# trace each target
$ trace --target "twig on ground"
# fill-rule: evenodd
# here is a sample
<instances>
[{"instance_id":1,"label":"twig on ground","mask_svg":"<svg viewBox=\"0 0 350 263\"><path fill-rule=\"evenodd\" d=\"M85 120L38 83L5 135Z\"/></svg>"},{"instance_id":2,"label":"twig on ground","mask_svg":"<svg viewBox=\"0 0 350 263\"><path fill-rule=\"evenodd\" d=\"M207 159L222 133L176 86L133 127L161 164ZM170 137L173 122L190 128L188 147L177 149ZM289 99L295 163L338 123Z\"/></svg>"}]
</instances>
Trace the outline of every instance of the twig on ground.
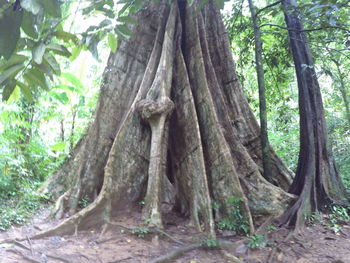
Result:
<instances>
[{"instance_id":1,"label":"twig on ground","mask_svg":"<svg viewBox=\"0 0 350 263\"><path fill-rule=\"evenodd\" d=\"M198 248L202 247L202 243L196 243L194 244L193 244L176 249L171 252L167 254L156 258L148 262L149 263L164 263L169 262L174 259L185 253Z\"/></svg>"},{"instance_id":2,"label":"twig on ground","mask_svg":"<svg viewBox=\"0 0 350 263\"><path fill-rule=\"evenodd\" d=\"M20 247L27 250L30 250L30 248L16 240L11 240L13 241L8 243L11 243Z\"/></svg>"},{"instance_id":3,"label":"twig on ground","mask_svg":"<svg viewBox=\"0 0 350 263\"><path fill-rule=\"evenodd\" d=\"M21 256L26 260L33 263L42 263L42 262L35 259L31 257L26 255L21 251L17 249L8 249L7 251L17 254Z\"/></svg>"},{"instance_id":4,"label":"twig on ground","mask_svg":"<svg viewBox=\"0 0 350 263\"><path fill-rule=\"evenodd\" d=\"M223 258L232 263L242 263L244 262L240 260L240 259L229 253L226 250L222 249L220 251L221 255L222 253Z\"/></svg>"},{"instance_id":5,"label":"twig on ground","mask_svg":"<svg viewBox=\"0 0 350 263\"><path fill-rule=\"evenodd\" d=\"M31 240L29 237L30 236L25 236L27 237L27 241L28 241L30 247L31 255L34 256L34 254Z\"/></svg>"},{"instance_id":6,"label":"twig on ground","mask_svg":"<svg viewBox=\"0 0 350 263\"><path fill-rule=\"evenodd\" d=\"M117 263L133 258L131 257L128 257L124 258L113 261L107 262L110 263Z\"/></svg>"},{"instance_id":7,"label":"twig on ground","mask_svg":"<svg viewBox=\"0 0 350 263\"><path fill-rule=\"evenodd\" d=\"M187 245L171 251L171 252L165 255L155 258L148 262L149 263L164 263L169 262L174 259L187 252L200 248L205 248L206 246L202 244L204 243L199 242L201 243L195 243ZM246 240L240 240L236 242L232 242L224 240L218 240L218 244L217 248L231 247L241 243L245 241ZM238 259L232 255L231 259L235 258L240 261L236 261L235 263L243 263Z\"/></svg>"},{"instance_id":8,"label":"twig on ground","mask_svg":"<svg viewBox=\"0 0 350 263\"><path fill-rule=\"evenodd\" d=\"M39 253L44 254L48 257L54 259L59 260L66 263L71 263L71 261L69 261L69 260L62 257L50 254L46 254L41 252Z\"/></svg>"}]
</instances>

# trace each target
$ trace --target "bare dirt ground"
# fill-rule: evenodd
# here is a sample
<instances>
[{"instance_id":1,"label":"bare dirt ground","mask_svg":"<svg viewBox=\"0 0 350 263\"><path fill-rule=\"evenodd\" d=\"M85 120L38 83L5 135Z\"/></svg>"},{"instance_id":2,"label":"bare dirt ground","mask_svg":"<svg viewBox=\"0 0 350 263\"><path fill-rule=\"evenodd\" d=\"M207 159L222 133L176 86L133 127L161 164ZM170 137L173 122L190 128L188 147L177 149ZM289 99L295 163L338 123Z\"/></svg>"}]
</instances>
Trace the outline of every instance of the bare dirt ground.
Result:
<instances>
[{"instance_id":1,"label":"bare dirt ground","mask_svg":"<svg viewBox=\"0 0 350 263\"><path fill-rule=\"evenodd\" d=\"M197 243L205 238L202 233L197 233L194 229L186 225L187 221L180 218L174 218L164 231L182 244L177 243L163 235L147 234L143 237L141 232L132 234L125 229L115 226L110 226L107 232L101 236L98 230L79 231L76 236L74 234L66 236L55 236L37 240L29 239L32 235L59 222L46 220L49 211L44 210L27 225L13 228L6 232L0 232L0 240L8 239L25 238L25 240L15 243L0 243L0 263L7 263L28 262L41 263L50 262L83 263L91 262L96 263L135 263L148 262L153 259L190 244ZM232 232L227 231L219 233L218 239L234 242L237 244L226 248L227 252L235 256L245 263L263 263L267 262L286 263L350 263L350 226L343 225L340 232L334 233L324 225L320 224L312 227L307 227L299 234L287 241L284 241L289 232L287 229L278 229L267 235L270 246L256 249L247 249L246 238L237 236ZM218 263L233 262L224 257L218 248L207 248L196 249L183 254L175 260L170 260L165 262L188 263ZM117 222L121 225L129 227L142 226L142 221L138 219L139 215L134 215L133 217L119 218ZM268 260L273 250L274 257L271 261Z\"/></svg>"}]
</instances>

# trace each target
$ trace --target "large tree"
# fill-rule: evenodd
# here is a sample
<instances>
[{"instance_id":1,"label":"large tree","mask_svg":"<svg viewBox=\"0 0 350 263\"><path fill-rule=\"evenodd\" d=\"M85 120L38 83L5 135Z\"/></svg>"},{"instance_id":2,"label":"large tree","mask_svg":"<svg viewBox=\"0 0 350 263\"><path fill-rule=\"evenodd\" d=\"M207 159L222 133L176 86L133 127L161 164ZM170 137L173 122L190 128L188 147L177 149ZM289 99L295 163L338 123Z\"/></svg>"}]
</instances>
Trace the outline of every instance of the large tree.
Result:
<instances>
[{"instance_id":1,"label":"large tree","mask_svg":"<svg viewBox=\"0 0 350 263\"><path fill-rule=\"evenodd\" d=\"M173 1L147 2L144 8L136 14L138 25L132 26L133 36L128 40L122 41L116 53L109 57L94 118L87 132L58 172L51 177L44 187L44 191L50 192L58 198L54 215L58 217L70 216L56 227L36 236L40 237L53 234L62 234L94 225L107 225L111 218L134 210L138 201L144 201L143 216L150 224L160 227L164 226L164 215L170 211L176 211L188 217L196 228L214 233L214 222L229 216L232 208L232 200L240 200L240 210L252 231L254 227L254 219L259 216L278 215L284 211L293 198L286 190L291 182L291 174L271 149L271 174L274 184L268 183L263 174L259 126L247 103L236 75L227 37L218 8L211 2L201 10L196 2L190 6L185 0ZM79 211L78 201L87 197L94 201L89 206Z\"/></svg>"}]
</instances>

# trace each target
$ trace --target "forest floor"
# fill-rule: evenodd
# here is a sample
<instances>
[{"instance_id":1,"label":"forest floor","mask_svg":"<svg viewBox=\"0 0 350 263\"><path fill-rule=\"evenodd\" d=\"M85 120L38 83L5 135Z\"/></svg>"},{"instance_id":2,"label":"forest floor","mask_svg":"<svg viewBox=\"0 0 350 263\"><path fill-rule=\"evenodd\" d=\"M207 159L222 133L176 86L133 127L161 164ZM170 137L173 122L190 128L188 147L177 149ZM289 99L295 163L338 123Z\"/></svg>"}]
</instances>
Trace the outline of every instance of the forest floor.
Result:
<instances>
[{"instance_id":1,"label":"forest floor","mask_svg":"<svg viewBox=\"0 0 350 263\"><path fill-rule=\"evenodd\" d=\"M56 236L35 240L29 238L34 234L56 224L60 221L47 221L48 210L43 210L26 225L12 228L8 231L0 233L0 240L8 239L25 238L25 240L17 243L0 243L0 263L30 262L39 263L49 262L84 263L88 262L99 263L137 263L146 262L175 250L186 245L200 242L204 238L202 234L196 232L193 228L186 226L187 222L175 216L169 220L165 231L175 240L182 242L183 246L164 236L147 234L140 228L133 234L120 227L112 226L101 236L97 230L79 231L76 235ZM284 241L290 231L286 229L278 229L267 234L268 247L252 249L247 246L247 238L237 236L234 232L222 231L218 234L218 239L234 242L236 245L228 247L226 251L246 263L266 263L273 250L274 258L271 262L282 263L350 263L350 225L340 225L340 231L336 234L324 224L320 223L318 225L307 227L299 234L286 241ZM232 262L224 258L222 251L216 248L203 247L183 254L175 260L164 262L189 263L219 263ZM134 215L134 217L118 218L120 225L130 227L140 225L142 221L138 219L139 215Z\"/></svg>"}]
</instances>

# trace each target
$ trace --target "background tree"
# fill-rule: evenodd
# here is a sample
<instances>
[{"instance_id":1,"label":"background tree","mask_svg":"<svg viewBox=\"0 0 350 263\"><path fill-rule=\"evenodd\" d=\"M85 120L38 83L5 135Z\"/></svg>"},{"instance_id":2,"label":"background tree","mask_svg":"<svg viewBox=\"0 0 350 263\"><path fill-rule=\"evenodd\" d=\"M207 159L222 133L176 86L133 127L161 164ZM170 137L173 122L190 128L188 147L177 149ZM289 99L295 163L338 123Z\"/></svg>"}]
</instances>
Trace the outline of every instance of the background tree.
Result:
<instances>
[{"instance_id":1,"label":"background tree","mask_svg":"<svg viewBox=\"0 0 350 263\"><path fill-rule=\"evenodd\" d=\"M300 15L295 8L292 12L290 8L297 5L295 0L284 0L283 4L286 10L285 15L286 24L288 29L298 83L299 97L300 127L300 148L297 172L289 191L290 192L299 196L298 201L285 214L281 219L299 227L304 225L305 218L309 215L327 207L331 204L336 203L346 205L348 203L344 187L335 165L333 158L327 143L327 134L321 94L311 54L300 17Z\"/></svg>"}]
</instances>

